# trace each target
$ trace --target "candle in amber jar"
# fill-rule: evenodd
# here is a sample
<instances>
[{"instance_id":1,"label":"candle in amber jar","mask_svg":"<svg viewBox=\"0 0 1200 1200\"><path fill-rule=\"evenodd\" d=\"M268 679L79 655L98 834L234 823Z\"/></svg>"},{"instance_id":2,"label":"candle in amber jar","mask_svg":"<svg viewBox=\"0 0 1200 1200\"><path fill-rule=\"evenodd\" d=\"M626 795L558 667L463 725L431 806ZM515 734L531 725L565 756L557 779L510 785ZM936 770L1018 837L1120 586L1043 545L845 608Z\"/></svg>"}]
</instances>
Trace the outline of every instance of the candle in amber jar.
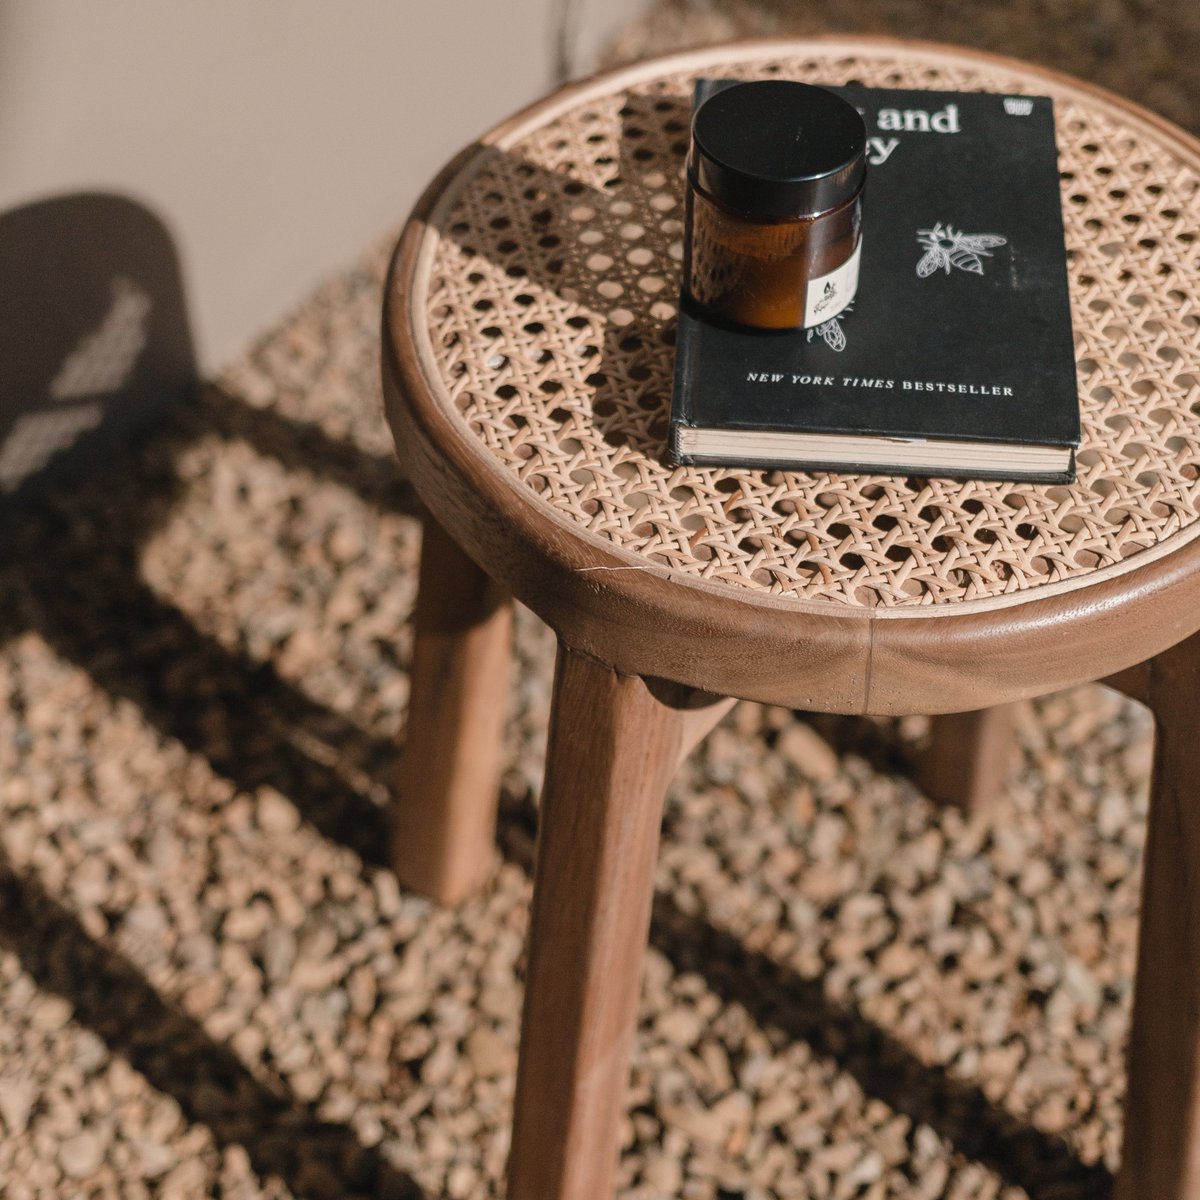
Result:
<instances>
[{"instance_id":1,"label":"candle in amber jar","mask_svg":"<svg viewBox=\"0 0 1200 1200\"><path fill-rule=\"evenodd\" d=\"M861 116L851 104L825 89L792 81L770 80L733 84L711 95L694 113L689 159L683 288L713 316L755 329L810 328L834 317L850 303L856 293L861 239L861 203L866 170L866 128Z\"/></svg>"}]
</instances>

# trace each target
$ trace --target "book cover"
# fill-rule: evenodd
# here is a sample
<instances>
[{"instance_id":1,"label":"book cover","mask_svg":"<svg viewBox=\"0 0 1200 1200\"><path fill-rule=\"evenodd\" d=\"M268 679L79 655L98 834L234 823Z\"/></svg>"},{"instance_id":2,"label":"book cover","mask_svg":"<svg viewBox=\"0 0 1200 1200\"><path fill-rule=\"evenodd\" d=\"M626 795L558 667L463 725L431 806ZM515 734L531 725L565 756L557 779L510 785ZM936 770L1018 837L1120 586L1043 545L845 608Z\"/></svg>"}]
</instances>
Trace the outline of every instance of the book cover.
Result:
<instances>
[{"instance_id":1,"label":"book cover","mask_svg":"<svg viewBox=\"0 0 1200 1200\"><path fill-rule=\"evenodd\" d=\"M1052 102L1048 97L847 87L831 88L862 111L869 136L860 283L854 304L837 318L811 329L761 332L722 326L683 301L680 309L671 435L671 456L682 462L1063 482L1072 479L1079 415ZM701 81L696 103L726 82Z\"/></svg>"}]
</instances>

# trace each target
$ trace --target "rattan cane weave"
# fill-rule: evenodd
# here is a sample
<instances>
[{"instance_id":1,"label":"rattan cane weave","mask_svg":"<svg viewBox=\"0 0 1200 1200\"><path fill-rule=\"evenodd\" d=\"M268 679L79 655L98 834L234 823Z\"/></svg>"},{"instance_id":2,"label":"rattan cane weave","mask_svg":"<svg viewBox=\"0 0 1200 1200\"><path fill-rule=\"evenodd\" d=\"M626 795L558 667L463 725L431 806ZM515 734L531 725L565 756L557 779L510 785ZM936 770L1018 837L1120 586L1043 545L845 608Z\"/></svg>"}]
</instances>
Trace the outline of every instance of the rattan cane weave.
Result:
<instances>
[{"instance_id":1,"label":"rattan cane weave","mask_svg":"<svg viewBox=\"0 0 1200 1200\"><path fill-rule=\"evenodd\" d=\"M998 607L1099 581L1168 552L1200 533L1200 248L1200 155L1194 143L1142 113L1057 77L948 52L832 42L806 44L800 58L754 44L677 59L668 75L635 70L550 101L503 129L446 184L426 239L413 307L427 311L434 389L470 441L553 519L628 563L672 578L898 615L914 606ZM1055 101L1083 426L1078 483L1068 487L671 466L665 456L681 241L682 174L692 81L697 74L754 77L776 74L816 82L1049 94Z\"/></svg>"}]
</instances>

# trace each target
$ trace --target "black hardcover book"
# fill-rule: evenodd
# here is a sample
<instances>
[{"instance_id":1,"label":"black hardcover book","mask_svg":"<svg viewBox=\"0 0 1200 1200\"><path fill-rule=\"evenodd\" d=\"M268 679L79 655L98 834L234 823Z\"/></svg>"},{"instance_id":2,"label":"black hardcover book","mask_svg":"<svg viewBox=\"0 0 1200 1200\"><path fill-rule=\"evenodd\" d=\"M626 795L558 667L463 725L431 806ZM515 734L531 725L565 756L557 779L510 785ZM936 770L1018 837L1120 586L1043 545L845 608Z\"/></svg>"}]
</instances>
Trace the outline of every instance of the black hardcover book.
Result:
<instances>
[{"instance_id":1,"label":"black hardcover book","mask_svg":"<svg viewBox=\"0 0 1200 1200\"><path fill-rule=\"evenodd\" d=\"M1060 482L1073 480L1079 416L1052 102L1045 97L847 87L830 88L861 109L869 139L859 288L851 309L812 329L762 332L723 326L681 298L670 444L673 459L685 463ZM701 80L695 102L726 83Z\"/></svg>"}]
</instances>

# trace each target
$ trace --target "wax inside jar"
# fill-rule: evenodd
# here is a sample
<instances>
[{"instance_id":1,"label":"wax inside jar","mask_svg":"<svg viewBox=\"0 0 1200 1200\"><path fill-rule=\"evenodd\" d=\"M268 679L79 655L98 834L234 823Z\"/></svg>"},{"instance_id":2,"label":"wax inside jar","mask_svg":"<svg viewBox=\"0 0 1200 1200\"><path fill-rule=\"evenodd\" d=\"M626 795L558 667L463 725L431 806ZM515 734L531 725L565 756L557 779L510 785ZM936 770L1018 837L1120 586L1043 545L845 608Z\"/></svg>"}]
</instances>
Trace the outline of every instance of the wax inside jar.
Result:
<instances>
[{"instance_id":1,"label":"wax inside jar","mask_svg":"<svg viewBox=\"0 0 1200 1200\"><path fill-rule=\"evenodd\" d=\"M715 316L739 324L766 329L797 328L831 319L846 307L855 295L861 232L861 193L830 212L793 221L763 224L727 212L690 186L687 198L684 286L693 299ZM822 294L831 277L838 292L827 298Z\"/></svg>"}]
</instances>

